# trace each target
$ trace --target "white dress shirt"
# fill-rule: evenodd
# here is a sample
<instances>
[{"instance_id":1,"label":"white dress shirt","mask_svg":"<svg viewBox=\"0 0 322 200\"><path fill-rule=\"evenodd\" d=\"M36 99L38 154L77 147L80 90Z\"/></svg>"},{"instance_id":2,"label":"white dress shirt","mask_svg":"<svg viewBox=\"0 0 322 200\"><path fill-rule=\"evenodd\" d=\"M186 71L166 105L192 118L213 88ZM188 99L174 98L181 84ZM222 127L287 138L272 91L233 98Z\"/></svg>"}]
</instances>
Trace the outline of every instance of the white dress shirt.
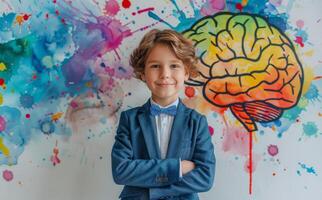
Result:
<instances>
[{"instance_id":1,"label":"white dress shirt","mask_svg":"<svg viewBox=\"0 0 322 200\"><path fill-rule=\"evenodd\" d=\"M161 155L161 159L165 159L166 157L167 152L170 138L171 134L172 125L173 125L174 116L169 115L162 113L160 115L156 115L155 117L157 133L158 142ZM179 97L177 100L170 104L165 107L162 106L153 101L151 97L150 100L151 104L153 104L158 106L161 108L167 108L174 105L177 107L179 102ZM182 176L181 167L181 159L179 159L180 163L180 168L179 173L180 171L180 177Z\"/></svg>"}]
</instances>

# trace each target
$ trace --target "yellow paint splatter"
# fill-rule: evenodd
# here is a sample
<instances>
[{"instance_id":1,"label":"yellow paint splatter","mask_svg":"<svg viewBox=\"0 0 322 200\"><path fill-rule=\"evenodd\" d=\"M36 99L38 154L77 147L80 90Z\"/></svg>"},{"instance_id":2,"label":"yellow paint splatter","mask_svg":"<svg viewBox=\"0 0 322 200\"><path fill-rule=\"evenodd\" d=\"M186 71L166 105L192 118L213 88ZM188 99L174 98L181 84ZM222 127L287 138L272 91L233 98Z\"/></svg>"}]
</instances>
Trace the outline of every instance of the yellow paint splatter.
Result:
<instances>
[{"instance_id":1,"label":"yellow paint splatter","mask_svg":"<svg viewBox=\"0 0 322 200\"><path fill-rule=\"evenodd\" d=\"M62 117L63 113L64 112L58 112L54 114L51 116L52 121L56 121L55 122Z\"/></svg>"},{"instance_id":2,"label":"yellow paint splatter","mask_svg":"<svg viewBox=\"0 0 322 200\"><path fill-rule=\"evenodd\" d=\"M313 68L309 67L305 67L304 70L304 80L303 84L302 95L304 95L308 90L310 86L313 79L314 79L314 75Z\"/></svg>"},{"instance_id":3,"label":"yellow paint splatter","mask_svg":"<svg viewBox=\"0 0 322 200\"><path fill-rule=\"evenodd\" d=\"M4 104L3 103L3 97L1 93L0 94L0 105Z\"/></svg>"},{"instance_id":4,"label":"yellow paint splatter","mask_svg":"<svg viewBox=\"0 0 322 200\"><path fill-rule=\"evenodd\" d=\"M5 71L7 69L5 64L2 62L0 64L0 71Z\"/></svg>"},{"instance_id":5,"label":"yellow paint splatter","mask_svg":"<svg viewBox=\"0 0 322 200\"><path fill-rule=\"evenodd\" d=\"M8 157L10 153L8 148L3 144L3 138L0 137L0 150L4 156Z\"/></svg>"},{"instance_id":6,"label":"yellow paint splatter","mask_svg":"<svg viewBox=\"0 0 322 200\"><path fill-rule=\"evenodd\" d=\"M92 82L86 82L85 85L90 88L93 86Z\"/></svg>"},{"instance_id":7,"label":"yellow paint splatter","mask_svg":"<svg viewBox=\"0 0 322 200\"><path fill-rule=\"evenodd\" d=\"M314 53L314 50L310 50L305 52L304 51L304 55L310 57L312 57Z\"/></svg>"}]
</instances>

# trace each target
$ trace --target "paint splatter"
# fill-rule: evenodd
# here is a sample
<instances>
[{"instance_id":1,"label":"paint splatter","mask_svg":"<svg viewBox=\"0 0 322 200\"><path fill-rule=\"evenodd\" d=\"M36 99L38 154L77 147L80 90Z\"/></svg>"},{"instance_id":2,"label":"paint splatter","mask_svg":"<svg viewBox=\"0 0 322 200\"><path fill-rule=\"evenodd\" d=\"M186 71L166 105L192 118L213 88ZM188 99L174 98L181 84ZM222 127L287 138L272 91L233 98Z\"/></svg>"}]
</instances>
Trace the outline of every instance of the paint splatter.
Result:
<instances>
[{"instance_id":1,"label":"paint splatter","mask_svg":"<svg viewBox=\"0 0 322 200\"><path fill-rule=\"evenodd\" d=\"M196 93L194 88L190 86L186 86L188 87L185 87L185 95L189 98L190 98L194 97Z\"/></svg>"},{"instance_id":2,"label":"paint splatter","mask_svg":"<svg viewBox=\"0 0 322 200\"><path fill-rule=\"evenodd\" d=\"M279 151L277 145L269 145L267 149L267 150L269 154L269 155L274 156L276 156L277 155Z\"/></svg>"},{"instance_id":3,"label":"paint splatter","mask_svg":"<svg viewBox=\"0 0 322 200\"><path fill-rule=\"evenodd\" d=\"M315 123L313 122L308 122L304 124L303 125L303 131L305 135L309 137L316 136L317 136L318 129Z\"/></svg>"},{"instance_id":4,"label":"paint splatter","mask_svg":"<svg viewBox=\"0 0 322 200\"><path fill-rule=\"evenodd\" d=\"M1 132L5 130L6 128L6 121L4 117L2 116L0 116L0 130Z\"/></svg>"},{"instance_id":5,"label":"paint splatter","mask_svg":"<svg viewBox=\"0 0 322 200\"><path fill-rule=\"evenodd\" d=\"M108 0L110 1L106 1L105 7L104 10L105 14L109 16L115 16L120 10L120 8L118 2L115 0Z\"/></svg>"},{"instance_id":6,"label":"paint splatter","mask_svg":"<svg viewBox=\"0 0 322 200\"><path fill-rule=\"evenodd\" d=\"M53 166L57 166L56 165L61 163L61 161L59 157L58 158L59 150L57 146L57 142L58 143L56 140L56 144L53 150L53 154L50 158L51 162L52 162Z\"/></svg>"},{"instance_id":7,"label":"paint splatter","mask_svg":"<svg viewBox=\"0 0 322 200\"><path fill-rule=\"evenodd\" d=\"M212 137L214 134L214 128L212 126L208 126L209 132Z\"/></svg>"},{"instance_id":8,"label":"paint splatter","mask_svg":"<svg viewBox=\"0 0 322 200\"><path fill-rule=\"evenodd\" d=\"M126 9L130 7L131 5L131 4L130 0L123 0L122 3L122 7Z\"/></svg>"},{"instance_id":9,"label":"paint splatter","mask_svg":"<svg viewBox=\"0 0 322 200\"><path fill-rule=\"evenodd\" d=\"M301 46L302 47L304 47L303 38L300 36L296 36L296 39L293 41L295 42Z\"/></svg>"},{"instance_id":10,"label":"paint splatter","mask_svg":"<svg viewBox=\"0 0 322 200\"><path fill-rule=\"evenodd\" d=\"M317 176L318 175L313 167L309 167L305 164L299 162L298 164L300 165L302 169L304 169L307 173L316 175Z\"/></svg>"},{"instance_id":11,"label":"paint splatter","mask_svg":"<svg viewBox=\"0 0 322 200\"><path fill-rule=\"evenodd\" d=\"M4 170L2 174L3 178L8 182L12 181L14 177L13 172L9 170Z\"/></svg>"}]
</instances>

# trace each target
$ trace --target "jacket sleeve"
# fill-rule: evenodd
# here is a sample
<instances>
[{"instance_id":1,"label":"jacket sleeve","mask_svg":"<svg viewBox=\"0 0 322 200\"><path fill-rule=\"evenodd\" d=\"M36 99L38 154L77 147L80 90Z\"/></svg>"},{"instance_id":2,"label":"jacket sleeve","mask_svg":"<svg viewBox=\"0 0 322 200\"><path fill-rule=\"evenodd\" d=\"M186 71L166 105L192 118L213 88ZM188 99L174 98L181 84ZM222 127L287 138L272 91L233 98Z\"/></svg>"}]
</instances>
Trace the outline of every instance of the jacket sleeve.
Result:
<instances>
[{"instance_id":1,"label":"jacket sleeve","mask_svg":"<svg viewBox=\"0 0 322 200\"><path fill-rule=\"evenodd\" d=\"M133 152L131 143L131 139L129 127L129 121L126 112L122 112L121 115L120 120L115 138L115 142L113 146L111 155L112 163L112 170L113 178L116 184L149 188L154 187L159 187L171 184L180 180L179 174L180 163L179 159L151 159L147 160L139 159L133 159Z\"/></svg>"},{"instance_id":2,"label":"jacket sleeve","mask_svg":"<svg viewBox=\"0 0 322 200\"><path fill-rule=\"evenodd\" d=\"M168 186L153 188L149 191L151 199L157 199L162 197L177 196L183 195L185 194L203 192L208 191L212 187L215 173L215 160L214 149L213 145L211 141L211 137L209 133L208 124L205 116L202 116L199 121L199 125L195 148L193 153L192 160L195 164L196 168L187 174L183 176L181 180Z\"/></svg>"}]
</instances>

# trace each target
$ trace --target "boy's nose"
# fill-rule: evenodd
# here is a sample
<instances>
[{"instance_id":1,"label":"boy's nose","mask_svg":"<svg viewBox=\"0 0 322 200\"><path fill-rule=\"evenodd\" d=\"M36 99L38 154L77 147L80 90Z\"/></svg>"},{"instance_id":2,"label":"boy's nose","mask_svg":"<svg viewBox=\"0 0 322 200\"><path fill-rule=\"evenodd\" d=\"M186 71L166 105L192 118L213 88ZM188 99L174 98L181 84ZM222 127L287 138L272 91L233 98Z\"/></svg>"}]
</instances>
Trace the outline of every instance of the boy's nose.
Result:
<instances>
[{"instance_id":1,"label":"boy's nose","mask_svg":"<svg viewBox=\"0 0 322 200\"><path fill-rule=\"evenodd\" d=\"M160 74L161 78L169 78L171 73L169 67L165 66L164 65L161 69L161 73Z\"/></svg>"}]
</instances>

